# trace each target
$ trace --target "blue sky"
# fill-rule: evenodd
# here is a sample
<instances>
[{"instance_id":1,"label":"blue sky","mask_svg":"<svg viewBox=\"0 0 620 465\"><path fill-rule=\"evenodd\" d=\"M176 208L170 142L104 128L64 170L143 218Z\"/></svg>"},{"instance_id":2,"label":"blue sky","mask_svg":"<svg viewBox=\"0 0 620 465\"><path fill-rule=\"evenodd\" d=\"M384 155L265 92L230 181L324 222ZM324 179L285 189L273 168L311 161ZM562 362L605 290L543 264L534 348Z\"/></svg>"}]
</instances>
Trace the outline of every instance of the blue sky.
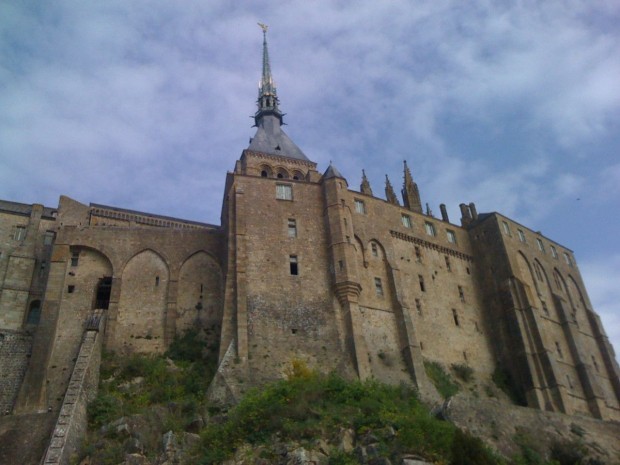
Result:
<instances>
[{"instance_id":1,"label":"blue sky","mask_svg":"<svg viewBox=\"0 0 620 465\"><path fill-rule=\"evenodd\" d=\"M84 203L94 202L218 224L225 175L248 144L260 75L262 37L257 22L269 23L270 56L289 135L323 171L331 159L356 189L364 167L376 194L382 195L386 172L398 191L402 181L402 159L407 159L425 202L437 213L439 203L447 203L452 222L458 222L458 203L475 201L479 212L498 211L574 250L591 298L615 346L620 348L620 30L620 3L616 1L389 1L183 1L107 0L103 2L58 0L53 2L0 0L0 199L56 206L61 193Z\"/></svg>"}]
</instances>

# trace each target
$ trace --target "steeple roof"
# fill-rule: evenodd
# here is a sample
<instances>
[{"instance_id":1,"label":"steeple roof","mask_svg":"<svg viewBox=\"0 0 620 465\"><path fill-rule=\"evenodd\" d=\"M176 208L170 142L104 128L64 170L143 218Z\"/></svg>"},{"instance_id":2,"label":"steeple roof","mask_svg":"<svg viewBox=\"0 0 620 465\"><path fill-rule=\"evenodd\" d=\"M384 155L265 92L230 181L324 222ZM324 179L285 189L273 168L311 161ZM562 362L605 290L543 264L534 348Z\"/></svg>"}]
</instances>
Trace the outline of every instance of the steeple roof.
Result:
<instances>
[{"instance_id":1,"label":"steeple roof","mask_svg":"<svg viewBox=\"0 0 620 465\"><path fill-rule=\"evenodd\" d=\"M257 132L251 140L248 150L306 161L310 161L301 150L288 136L282 129L284 115L279 108L279 100L277 96L277 90L272 76L266 36L268 26L258 23L263 31L263 54L261 79L259 84L257 105L258 109L254 116Z\"/></svg>"},{"instance_id":2,"label":"steeple roof","mask_svg":"<svg viewBox=\"0 0 620 465\"><path fill-rule=\"evenodd\" d=\"M323 175L323 179L328 179L333 177L344 178L335 166L334 167L331 161L327 169Z\"/></svg>"}]
</instances>

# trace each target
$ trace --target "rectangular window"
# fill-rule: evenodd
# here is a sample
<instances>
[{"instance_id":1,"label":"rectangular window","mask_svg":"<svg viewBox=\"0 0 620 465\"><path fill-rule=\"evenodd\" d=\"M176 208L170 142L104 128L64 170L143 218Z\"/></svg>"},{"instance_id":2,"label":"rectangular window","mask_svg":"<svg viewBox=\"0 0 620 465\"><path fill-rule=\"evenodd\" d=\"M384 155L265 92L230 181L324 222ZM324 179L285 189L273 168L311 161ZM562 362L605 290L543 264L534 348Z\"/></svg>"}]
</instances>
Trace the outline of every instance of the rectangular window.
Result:
<instances>
[{"instance_id":1,"label":"rectangular window","mask_svg":"<svg viewBox=\"0 0 620 465\"><path fill-rule=\"evenodd\" d=\"M447 230L446 232L448 241L449 243L456 244L456 236L454 232L455 231Z\"/></svg>"},{"instance_id":2,"label":"rectangular window","mask_svg":"<svg viewBox=\"0 0 620 465\"><path fill-rule=\"evenodd\" d=\"M364 201L359 199L355 199L355 211L360 214L366 214L366 210Z\"/></svg>"},{"instance_id":3,"label":"rectangular window","mask_svg":"<svg viewBox=\"0 0 620 465\"><path fill-rule=\"evenodd\" d=\"M289 258L290 275L297 275L299 274L298 263L298 259L296 255L290 255Z\"/></svg>"},{"instance_id":4,"label":"rectangular window","mask_svg":"<svg viewBox=\"0 0 620 465\"><path fill-rule=\"evenodd\" d=\"M560 359L563 359L563 354L560 346L558 342L557 341L555 342L556 350Z\"/></svg>"},{"instance_id":5,"label":"rectangular window","mask_svg":"<svg viewBox=\"0 0 620 465\"><path fill-rule=\"evenodd\" d=\"M507 222L506 221L502 221L502 225L504 232L506 235L511 236L510 228Z\"/></svg>"},{"instance_id":6,"label":"rectangular window","mask_svg":"<svg viewBox=\"0 0 620 465\"><path fill-rule=\"evenodd\" d=\"M74 293L75 289L75 285L68 285L67 292L70 293Z\"/></svg>"},{"instance_id":7,"label":"rectangular window","mask_svg":"<svg viewBox=\"0 0 620 465\"><path fill-rule=\"evenodd\" d=\"M558 254L556 248L552 245L550 246L551 252L552 257L557 259L558 258Z\"/></svg>"},{"instance_id":8,"label":"rectangular window","mask_svg":"<svg viewBox=\"0 0 620 465\"><path fill-rule=\"evenodd\" d=\"M448 256L444 256L445 260L446 267L447 271L451 272L451 265L450 260Z\"/></svg>"},{"instance_id":9,"label":"rectangular window","mask_svg":"<svg viewBox=\"0 0 620 465\"><path fill-rule=\"evenodd\" d=\"M423 292L425 292L425 288L424 277L422 275L418 275L419 279L420 290Z\"/></svg>"},{"instance_id":10,"label":"rectangular window","mask_svg":"<svg viewBox=\"0 0 620 465\"><path fill-rule=\"evenodd\" d=\"M415 299L416 310L417 310L418 315L422 316L422 307L421 302L419 299Z\"/></svg>"},{"instance_id":11,"label":"rectangular window","mask_svg":"<svg viewBox=\"0 0 620 465\"><path fill-rule=\"evenodd\" d=\"M378 255L378 247L376 243L372 242L371 245L371 252L373 256L377 257Z\"/></svg>"},{"instance_id":12,"label":"rectangular window","mask_svg":"<svg viewBox=\"0 0 620 465\"><path fill-rule=\"evenodd\" d=\"M411 216L404 214L401 215L401 220L404 227L408 228L412 228Z\"/></svg>"},{"instance_id":13,"label":"rectangular window","mask_svg":"<svg viewBox=\"0 0 620 465\"><path fill-rule=\"evenodd\" d=\"M52 231L46 231L44 235L44 244L45 246L49 246L52 245L53 242L55 237L55 233Z\"/></svg>"},{"instance_id":14,"label":"rectangular window","mask_svg":"<svg viewBox=\"0 0 620 465\"><path fill-rule=\"evenodd\" d=\"M568 265L572 267L572 261L568 253L563 253L564 259L567 264Z\"/></svg>"},{"instance_id":15,"label":"rectangular window","mask_svg":"<svg viewBox=\"0 0 620 465\"><path fill-rule=\"evenodd\" d=\"M416 260L419 264L422 260L421 251L419 247L417 246L415 246L415 250Z\"/></svg>"},{"instance_id":16,"label":"rectangular window","mask_svg":"<svg viewBox=\"0 0 620 465\"><path fill-rule=\"evenodd\" d=\"M452 309L452 313L454 322L456 326L460 326L458 314L456 309Z\"/></svg>"},{"instance_id":17,"label":"rectangular window","mask_svg":"<svg viewBox=\"0 0 620 465\"><path fill-rule=\"evenodd\" d=\"M374 278L376 295L382 297L384 294L381 279L377 277Z\"/></svg>"},{"instance_id":18,"label":"rectangular window","mask_svg":"<svg viewBox=\"0 0 620 465\"><path fill-rule=\"evenodd\" d=\"M71 266L73 267L78 266L79 258L79 251L74 251L72 252L71 261Z\"/></svg>"},{"instance_id":19,"label":"rectangular window","mask_svg":"<svg viewBox=\"0 0 620 465\"><path fill-rule=\"evenodd\" d=\"M297 237L297 231L296 220L294 219L288 219L288 237L293 238Z\"/></svg>"},{"instance_id":20,"label":"rectangular window","mask_svg":"<svg viewBox=\"0 0 620 465\"><path fill-rule=\"evenodd\" d=\"M549 315L549 311L545 301L541 301L543 311L547 316Z\"/></svg>"},{"instance_id":21,"label":"rectangular window","mask_svg":"<svg viewBox=\"0 0 620 465\"><path fill-rule=\"evenodd\" d=\"M22 226L16 226L14 232L13 239L17 241L22 241L25 239L26 235L26 227Z\"/></svg>"},{"instance_id":22,"label":"rectangular window","mask_svg":"<svg viewBox=\"0 0 620 465\"><path fill-rule=\"evenodd\" d=\"M537 238L536 241L537 241L537 245L539 250L544 253L545 251L544 245L542 241L541 240Z\"/></svg>"},{"instance_id":23,"label":"rectangular window","mask_svg":"<svg viewBox=\"0 0 620 465\"><path fill-rule=\"evenodd\" d=\"M425 225L425 229L427 234L431 236L435 236L436 235L436 231L434 226L435 225L429 222L426 222Z\"/></svg>"},{"instance_id":24,"label":"rectangular window","mask_svg":"<svg viewBox=\"0 0 620 465\"><path fill-rule=\"evenodd\" d=\"M463 290L462 286L458 286L459 297L462 302L465 302L464 290Z\"/></svg>"},{"instance_id":25,"label":"rectangular window","mask_svg":"<svg viewBox=\"0 0 620 465\"><path fill-rule=\"evenodd\" d=\"M525 235L522 230L519 229L518 232L519 240L524 243L526 243L526 239Z\"/></svg>"},{"instance_id":26,"label":"rectangular window","mask_svg":"<svg viewBox=\"0 0 620 465\"><path fill-rule=\"evenodd\" d=\"M285 200L293 200L292 189L292 185L288 184L276 184L276 199Z\"/></svg>"}]
</instances>

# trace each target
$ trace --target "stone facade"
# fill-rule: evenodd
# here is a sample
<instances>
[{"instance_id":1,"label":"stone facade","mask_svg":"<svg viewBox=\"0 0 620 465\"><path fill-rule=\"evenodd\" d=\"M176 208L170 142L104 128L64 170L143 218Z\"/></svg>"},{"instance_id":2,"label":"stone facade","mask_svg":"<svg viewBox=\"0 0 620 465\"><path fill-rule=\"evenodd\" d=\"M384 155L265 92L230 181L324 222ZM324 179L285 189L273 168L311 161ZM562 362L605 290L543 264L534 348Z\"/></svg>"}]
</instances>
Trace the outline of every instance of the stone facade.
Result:
<instances>
[{"instance_id":1,"label":"stone facade","mask_svg":"<svg viewBox=\"0 0 620 465\"><path fill-rule=\"evenodd\" d=\"M323 175L281 129L282 117L270 74L263 70L256 120L258 131L227 177L220 226L61 198L57 209L0 201L0 329L32 335L32 347L27 349L30 362L21 382L22 368L13 369L13 392L4 396L14 413L60 411L92 312L105 315L106 324L100 336L106 349L122 353L163 353L175 336L193 328L220 347L220 367L210 392L214 397L236 399L247 387L282 377L294 358L322 371L337 371L346 377L412 383L430 398L436 394L425 373L424 361L471 366L479 379L488 381L497 369L508 374L528 406L549 411L620 420L620 377L615 355L589 299L571 250L497 213L478 214L473 204L462 204L460 224L451 223L442 204L440 219L422 211L419 188L405 164L401 206L388 179L385 199L374 196L366 177L358 193L332 164ZM24 367L24 350L7 351L15 357L15 366ZM7 353L1 352L3 366L7 366Z\"/></svg>"}]
</instances>

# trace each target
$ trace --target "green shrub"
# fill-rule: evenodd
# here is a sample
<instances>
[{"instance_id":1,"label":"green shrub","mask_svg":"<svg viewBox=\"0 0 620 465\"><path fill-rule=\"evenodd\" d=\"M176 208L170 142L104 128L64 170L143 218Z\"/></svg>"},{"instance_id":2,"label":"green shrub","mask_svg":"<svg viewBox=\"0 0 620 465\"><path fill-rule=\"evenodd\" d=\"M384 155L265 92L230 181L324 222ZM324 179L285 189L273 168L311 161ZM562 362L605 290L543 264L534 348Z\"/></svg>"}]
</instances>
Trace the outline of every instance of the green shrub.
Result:
<instances>
[{"instance_id":1,"label":"green shrub","mask_svg":"<svg viewBox=\"0 0 620 465\"><path fill-rule=\"evenodd\" d=\"M451 368L458 378L465 382L468 382L472 380L474 371L473 368L465 364L451 364Z\"/></svg>"},{"instance_id":2,"label":"green shrub","mask_svg":"<svg viewBox=\"0 0 620 465\"><path fill-rule=\"evenodd\" d=\"M501 463L489 450L480 439L456 428L452 445L452 456L451 465L493 465Z\"/></svg>"},{"instance_id":3,"label":"green shrub","mask_svg":"<svg viewBox=\"0 0 620 465\"><path fill-rule=\"evenodd\" d=\"M551 458L559 463L559 465L579 465L583 463L586 455L586 451L582 443L574 441L557 441L552 444L550 448L550 454Z\"/></svg>"},{"instance_id":4,"label":"green shrub","mask_svg":"<svg viewBox=\"0 0 620 465\"><path fill-rule=\"evenodd\" d=\"M437 389L440 394L445 398L451 397L457 393L459 389L458 385L454 383L450 377L439 363L430 361L424 361L424 365L426 373Z\"/></svg>"}]
</instances>

